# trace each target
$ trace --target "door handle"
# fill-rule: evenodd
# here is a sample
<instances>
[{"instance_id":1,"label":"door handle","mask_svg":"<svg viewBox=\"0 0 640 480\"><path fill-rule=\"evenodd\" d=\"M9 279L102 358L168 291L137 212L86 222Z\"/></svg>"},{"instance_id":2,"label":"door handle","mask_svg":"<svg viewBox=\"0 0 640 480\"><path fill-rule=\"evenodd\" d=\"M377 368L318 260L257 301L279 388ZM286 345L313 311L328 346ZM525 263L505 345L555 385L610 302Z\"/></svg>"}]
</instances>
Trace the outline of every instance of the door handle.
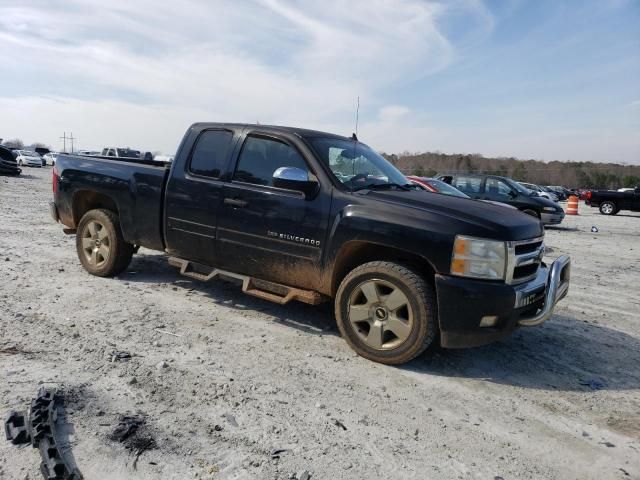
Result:
<instances>
[{"instance_id":1,"label":"door handle","mask_svg":"<svg viewBox=\"0 0 640 480\"><path fill-rule=\"evenodd\" d=\"M248 206L248 202L244 200L235 198L224 198L224 204L234 206L232 207L238 208L242 208Z\"/></svg>"}]
</instances>

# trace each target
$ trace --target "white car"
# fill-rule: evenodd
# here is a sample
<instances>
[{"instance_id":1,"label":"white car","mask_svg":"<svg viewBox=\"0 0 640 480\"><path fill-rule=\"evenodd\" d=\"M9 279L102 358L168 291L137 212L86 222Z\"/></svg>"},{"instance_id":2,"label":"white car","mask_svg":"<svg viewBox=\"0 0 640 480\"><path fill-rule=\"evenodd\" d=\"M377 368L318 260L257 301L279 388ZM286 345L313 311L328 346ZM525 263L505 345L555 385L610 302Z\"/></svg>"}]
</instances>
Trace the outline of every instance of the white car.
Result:
<instances>
[{"instance_id":1,"label":"white car","mask_svg":"<svg viewBox=\"0 0 640 480\"><path fill-rule=\"evenodd\" d=\"M38 154L36 152L24 150L15 150L16 155L17 153L16 160L19 166L42 167L42 157Z\"/></svg>"},{"instance_id":2,"label":"white car","mask_svg":"<svg viewBox=\"0 0 640 480\"><path fill-rule=\"evenodd\" d=\"M55 165L55 163L59 154L60 153L54 152L49 152L43 156L43 158L47 164Z\"/></svg>"}]
</instances>

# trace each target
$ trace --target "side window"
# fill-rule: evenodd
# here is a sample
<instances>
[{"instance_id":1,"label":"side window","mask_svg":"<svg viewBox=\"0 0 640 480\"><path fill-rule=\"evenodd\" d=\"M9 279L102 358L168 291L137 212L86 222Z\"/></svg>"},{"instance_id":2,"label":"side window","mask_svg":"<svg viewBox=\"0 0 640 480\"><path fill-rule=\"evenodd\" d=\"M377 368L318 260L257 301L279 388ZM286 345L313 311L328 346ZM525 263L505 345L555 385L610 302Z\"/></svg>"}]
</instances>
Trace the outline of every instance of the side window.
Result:
<instances>
[{"instance_id":1,"label":"side window","mask_svg":"<svg viewBox=\"0 0 640 480\"><path fill-rule=\"evenodd\" d=\"M461 176L457 176L452 184L454 186L459 190L465 193L470 194L476 194L480 193L480 190L482 181L482 177Z\"/></svg>"},{"instance_id":2,"label":"side window","mask_svg":"<svg viewBox=\"0 0 640 480\"><path fill-rule=\"evenodd\" d=\"M307 165L296 149L284 143L277 140L253 136L249 136L244 143L233 179L238 181L260 185L272 186L272 178L274 171L281 167L296 167L308 171Z\"/></svg>"},{"instance_id":3,"label":"side window","mask_svg":"<svg viewBox=\"0 0 640 480\"><path fill-rule=\"evenodd\" d=\"M441 176L443 177L438 177L438 179L450 185L452 184L453 177L451 176Z\"/></svg>"},{"instance_id":4,"label":"side window","mask_svg":"<svg viewBox=\"0 0 640 480\"><path fill-rule=\"evenodd\" d=\"M486 190L486 194L495 197L506 198L510 198L511 189L506 183L498 179L492 178L487 178L485 190Z\"/></svg>"},{"instance_id":5,"label":"side window","mask_svg":"<svg viewBox=\"0 0 640 480\"><path fill-rule=\"evenodd\" d=\"M115 156L115 151L113 149L109 149L107 155L108 156L115 157L116 155Z\"/></svg>"},{"instance_id":6,"label":"side window","mask_svg":"<svg viewBox=\"0 0 640 480\"><path fill-rule=\"evenodd\" d=\"M228 158L233 136L232 132L225 130L209 130L203 132L198 138L190 160L189 171L194 174L214 178L219 178Z\"/></svg>"}]
</instances>

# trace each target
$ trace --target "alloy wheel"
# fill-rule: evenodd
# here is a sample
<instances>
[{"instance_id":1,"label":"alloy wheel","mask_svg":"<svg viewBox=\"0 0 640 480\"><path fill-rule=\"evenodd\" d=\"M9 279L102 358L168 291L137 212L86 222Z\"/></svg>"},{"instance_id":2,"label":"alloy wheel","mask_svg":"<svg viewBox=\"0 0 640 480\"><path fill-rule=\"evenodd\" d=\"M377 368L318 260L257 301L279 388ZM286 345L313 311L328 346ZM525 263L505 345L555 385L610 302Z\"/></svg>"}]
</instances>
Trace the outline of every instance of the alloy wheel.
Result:
<instances>
[{"instance_id":1,"label":"alloy wheel","mask_svg":"<svg viewBox=\"0 0 640 480\"><path fill-rule=\"evenodd\" d=\"M107 230L102 224L96 221L89 221L82 233L82 247L85 257L91 265L98 267L102 266L109 258L111 247Z\"/></svg>"},{"instance_id":2,"label":"alloy wheel","mask_svg":"<svg viewBox=\"0 0 640 480\"><path fill-rule=\"evenodd\" d=\"M349 299L348 310L348 319L357 335L370 347L379 350L386 350L396 348L408 339L413 327L413 312L408 298L400 288L389 281L378 279L372 279L359 284L353 291Z\"/></svg>"}]
</instances>

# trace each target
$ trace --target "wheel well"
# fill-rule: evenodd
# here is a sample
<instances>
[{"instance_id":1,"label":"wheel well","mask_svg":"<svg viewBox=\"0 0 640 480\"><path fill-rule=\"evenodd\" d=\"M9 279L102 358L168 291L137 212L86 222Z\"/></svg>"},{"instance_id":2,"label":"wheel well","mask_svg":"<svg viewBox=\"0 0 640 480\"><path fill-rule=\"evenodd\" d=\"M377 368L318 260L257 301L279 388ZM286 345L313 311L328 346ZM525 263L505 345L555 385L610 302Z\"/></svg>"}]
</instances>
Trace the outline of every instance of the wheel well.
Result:
<instances>
[{"instance_id":1,"label":"wheel well","mask_svg":"<svg viewBox=\"0 0 640 480\"><path fill-rule=\"evenodd\" d=\"M427 281L432 284L436 272L433 267L424 257L399 249L383 245L360 241L351 241L344 245L338 254L334 263L331 291L334 297L341 282L348 273L358 266L371 261L393 261L411 267Z\"/></svg>"},{"instance_id":2,"label":"wheel well","mask_svg":"<svg viewBox=\"0 0 640 480\"><path fill-rule=\"evenodd\" d=\"M86 191L82 191L76 192L73 198L73 208L72 206L74 226L77 226L80 220L85 213L90 210L99 208L111 210L117 214L118 210L117 206L113 199L103 194L97 192L84 190Z\"/></svg>"}]
</instances>

